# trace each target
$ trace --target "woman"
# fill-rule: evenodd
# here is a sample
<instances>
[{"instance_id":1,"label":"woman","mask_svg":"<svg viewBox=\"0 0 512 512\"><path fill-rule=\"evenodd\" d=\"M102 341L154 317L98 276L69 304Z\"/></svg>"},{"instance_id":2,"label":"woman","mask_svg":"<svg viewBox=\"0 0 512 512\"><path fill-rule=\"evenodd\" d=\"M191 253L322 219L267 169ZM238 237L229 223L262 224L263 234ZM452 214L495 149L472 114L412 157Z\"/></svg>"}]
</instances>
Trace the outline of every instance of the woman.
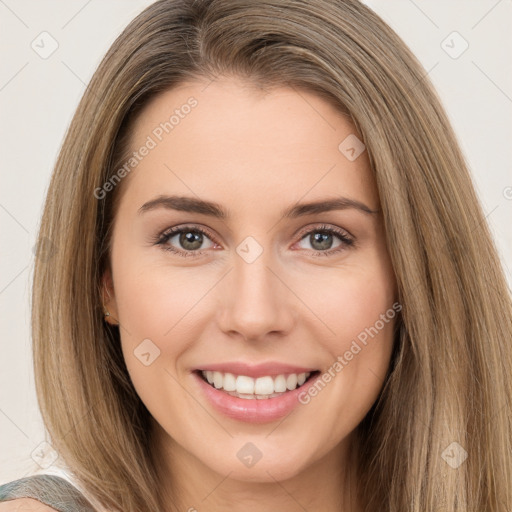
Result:
<instances>
[{"instance_id":1,"label":"woman","mask_svg":"<svg viewBox=\"0 0 512 512\"><path fill-rule=\"evenodd\" d=\"M51 441L78 484L97 510L187 510L458 511L502 511L512 508L511 397L511 301L500 264L462 156L446 116L419 63L392 30L359 1L158 1L151 5L126 28L102 61L79 105L57 163L48 194L39 237L41 249L49 241L56 246L51 260L37 259L34 279L33 314L34 357L38 398Z\"/></svg>"}]
</instances>

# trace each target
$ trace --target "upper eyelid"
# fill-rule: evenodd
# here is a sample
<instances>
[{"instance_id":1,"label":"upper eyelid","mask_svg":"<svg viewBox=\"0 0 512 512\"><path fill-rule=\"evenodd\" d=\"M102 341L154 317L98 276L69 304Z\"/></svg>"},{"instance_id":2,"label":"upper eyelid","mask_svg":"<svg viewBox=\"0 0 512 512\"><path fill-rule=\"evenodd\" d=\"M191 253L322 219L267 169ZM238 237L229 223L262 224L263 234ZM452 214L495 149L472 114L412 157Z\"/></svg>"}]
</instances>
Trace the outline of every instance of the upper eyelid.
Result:
<instances>
[{"instance_id":1,"label":"upper eyelid","mask_svg":"<svg viewBox=\"0 0 512 512\"><path fill-rule=\"evenodd\" d=\"M340 235L339 231L346 233L347 237L353 240L355 237L346 229L338 226L328 225L328 223L321 223L316 225L311 226L311 225L306 226L297 231L294 236L299 236L307 234L314 231L320 231L324 230L334 232L332 233Z\"/></svg>"},{"instance_id":2,"label":"upper eyelid","mask_svg":"<svg viewBox=\"0 0 512 512\"><path fill-rule=\"evenodd\" d=\"M192 231L198 231L208 236L213 243L220 244L216 240L215 235L208 229L202 226L194 225L185 225L166 229L158 236L157 240L163 240L167 239L167 241L171 238L187 230ZM200 251L194 251L197 252L202 252Z\"/></svg>"}]
</instances>

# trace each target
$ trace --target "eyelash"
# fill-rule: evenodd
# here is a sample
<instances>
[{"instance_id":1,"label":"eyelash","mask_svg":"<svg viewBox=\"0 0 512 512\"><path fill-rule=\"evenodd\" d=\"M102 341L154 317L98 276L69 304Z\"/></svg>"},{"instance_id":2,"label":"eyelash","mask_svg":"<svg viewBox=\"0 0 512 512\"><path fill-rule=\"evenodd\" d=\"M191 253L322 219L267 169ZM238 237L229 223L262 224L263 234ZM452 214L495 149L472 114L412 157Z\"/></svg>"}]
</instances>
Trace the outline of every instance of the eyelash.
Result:
<instances>
[{"instance_id":1,"label":"eyelash","mask_svg":"<svg viewBox=\"0 0 512 512\"><path fill-rule=\"evenodd\" d=\"M195 225L170 228L161 233L153 240L153 244L161 246L161 250L169 251L183 257L195 257L203 255L204 251L186 251L178 249L170 245L165 245L174 235L186 232L197 232L210 238L212 242L216 243L215 238L209 230ZM303 240L308 235L318 232L336 235L342 243L338 248L321 251L314 251L313 256L329 256L342 251L353 246L355 242L354 239L349 237L346 232L338 228L330 227L326 225L322 225L305 232L301 232L299 241Z\"/></svg>"}]
</instances>

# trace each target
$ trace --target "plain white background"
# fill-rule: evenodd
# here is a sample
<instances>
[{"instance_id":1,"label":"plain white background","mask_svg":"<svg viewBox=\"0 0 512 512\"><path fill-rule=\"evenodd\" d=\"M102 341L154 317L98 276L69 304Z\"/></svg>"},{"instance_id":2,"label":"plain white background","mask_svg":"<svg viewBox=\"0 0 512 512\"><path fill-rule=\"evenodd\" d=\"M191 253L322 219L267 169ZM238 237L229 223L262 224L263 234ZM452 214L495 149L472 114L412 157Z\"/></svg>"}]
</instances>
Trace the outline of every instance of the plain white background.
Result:
<instances>
[{"instance_id":1,"label":"plain white background","mask_svg":"<svg viewBox=\"0 0 512 512\"><path fill-rule=\"evenodd\" d=\"M66 130L85 87L104 54L128 22L153 0L16 0L0 0L0 136L1 150L0 221L1 239L0 262L0 484L36 472L52 472L57 464L45 469L36 464L42 447L44 452L43 466L50 463L52 454L43 443L45 436L35 397L30 338L30 295L34 258L33 251L43 203L51 172ZM368 4L394 28L419 58L437 89L460 140L503 262L508 281L512 284L512 231L510 224L512 217L512 119L512 69L509 64L512 46L512 0L366 0ZM49 57L43 59L40 54L51 50L52 39L59 45Z\"/></svg>"}]
</instances>

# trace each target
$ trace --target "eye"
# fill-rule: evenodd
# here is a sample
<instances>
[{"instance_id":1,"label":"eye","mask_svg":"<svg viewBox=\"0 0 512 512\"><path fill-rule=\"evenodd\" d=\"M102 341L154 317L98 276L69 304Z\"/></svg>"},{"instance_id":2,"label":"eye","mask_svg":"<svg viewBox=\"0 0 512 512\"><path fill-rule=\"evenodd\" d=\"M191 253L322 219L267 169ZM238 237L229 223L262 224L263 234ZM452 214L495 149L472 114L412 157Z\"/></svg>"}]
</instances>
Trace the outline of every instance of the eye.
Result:
<instances>
[{"instance_id":1,"label":"eye","mask_svg":"<svg viewBox=\"0 0 512 512\"><path fill-rule=\"evenodd\" d=\"M204 249L208 249L213 246L212 237L208 231L197 226L191 227L184 227L172 228L167 230L158 237L156 244L162 246L162 249L170 251L186 257L189 256L195 256L202 253ZM205 247L203 245L205 241L210 241L210 244Z\"/></svg>"},{"instance_id":2,"label":"eye","mask_svg":"<svg viewBox=\"0 0 512 512\"><path fill-rule=\"evenodd\" d=\"M305 249L310 249L314 251L313 256L327 256L344 250L345 249L354 245L354 240L343 230L339 228L322 225L306 232L299 243L305 241L310 245ZM337 245L333 245L336 243L336 238L338 242Z\"/></svg>"}]
</instances>

